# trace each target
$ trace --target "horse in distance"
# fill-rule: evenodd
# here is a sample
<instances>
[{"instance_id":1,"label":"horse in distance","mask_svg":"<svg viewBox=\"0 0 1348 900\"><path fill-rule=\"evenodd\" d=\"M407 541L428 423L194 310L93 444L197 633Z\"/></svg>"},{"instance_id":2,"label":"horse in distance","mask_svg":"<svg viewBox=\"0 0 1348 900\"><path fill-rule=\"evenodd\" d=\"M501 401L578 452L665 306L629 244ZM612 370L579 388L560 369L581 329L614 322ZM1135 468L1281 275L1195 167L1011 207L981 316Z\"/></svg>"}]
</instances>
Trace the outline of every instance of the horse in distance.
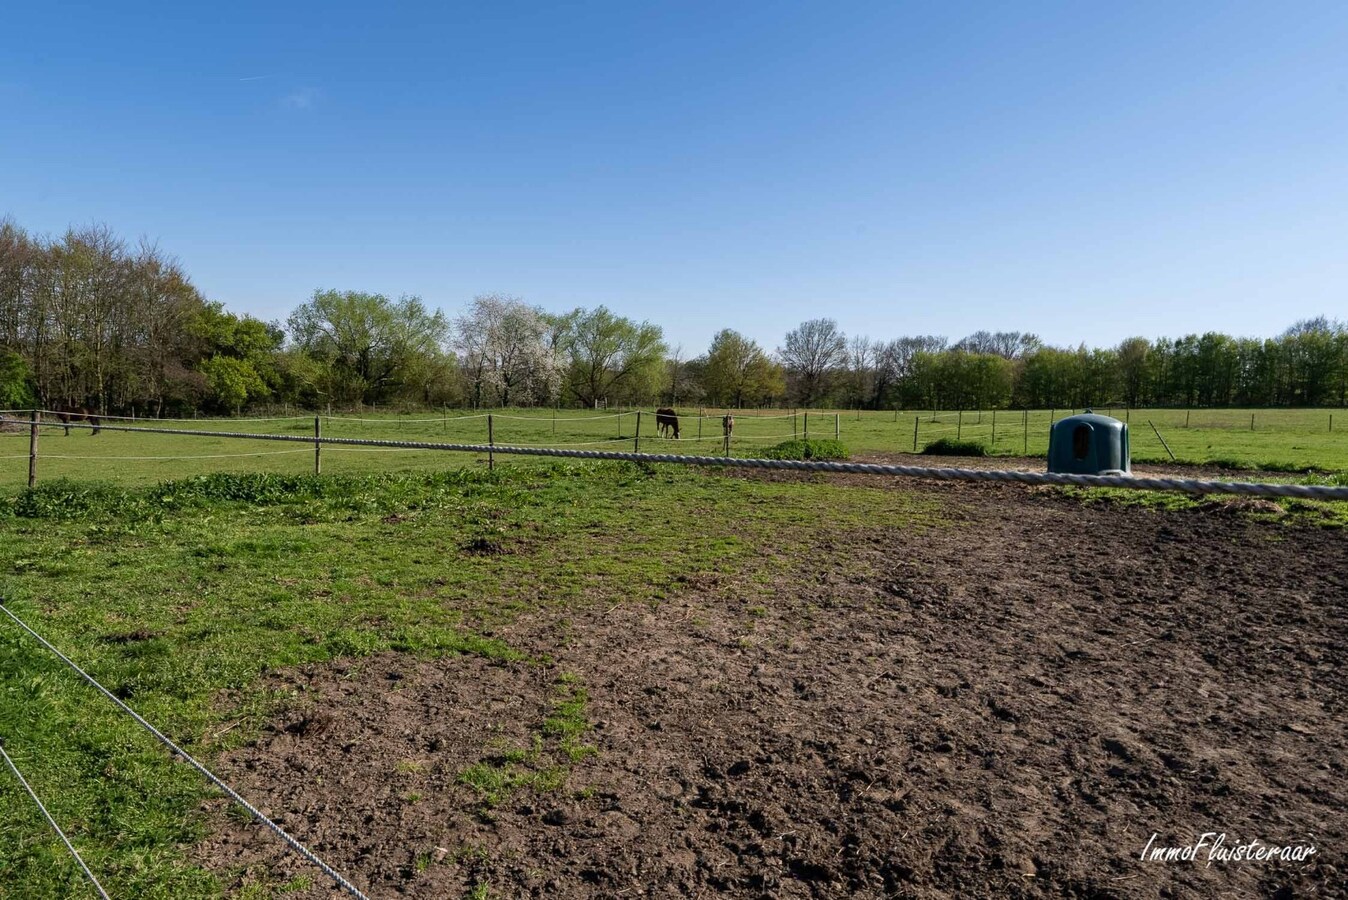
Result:
<instances>
[{"instance_id":1,"label":"horse in distance","mask_svg":"<svg viewBox=\"0 0 1348 900\"><path fill-rule=\"evenodd\" d=\"M665 407L655 410L657 433L662 437L667 437L671 435L674 439L678 439L680 435L680 428L679 421L676 411L672 408Z\"/></svg>"},{"instance_id":2,"label":"horse in distance","mask_svg":"<svg viewBox=\"0 0 1348 900\"><path fill-rule=\"evenodd\" d=\"M79 405L68 405L55 412L57 419L64 425L64 432L67 437L70 433L70 423L87 421L92 427L91 434L96 435L100 432L100 417L92 410L85 406Z\"/></svg>"}]
</instances>

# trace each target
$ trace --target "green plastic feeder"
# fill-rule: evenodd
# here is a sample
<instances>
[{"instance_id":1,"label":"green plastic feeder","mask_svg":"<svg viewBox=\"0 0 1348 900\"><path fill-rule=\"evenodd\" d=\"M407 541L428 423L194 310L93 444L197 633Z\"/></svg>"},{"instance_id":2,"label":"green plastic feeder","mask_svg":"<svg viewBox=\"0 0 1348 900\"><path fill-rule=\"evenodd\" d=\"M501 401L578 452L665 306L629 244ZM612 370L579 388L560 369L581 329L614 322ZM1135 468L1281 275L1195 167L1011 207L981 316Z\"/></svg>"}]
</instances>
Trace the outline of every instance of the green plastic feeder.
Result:
<instances>
[{"instance_id":1,"label":"green plastic feeder","mask_svg":"<svg viewBox=\"0 0 1348 900\"><path fill-rule=\"evenodd\" d=\"M1048 472L1054 473L1098 475L1131 473L1128 424L1114 418L1097 414L1088 409L1081 414L1066 417L1053 423L1051 427L1048 454Z\"/></svg>"}]
</instances>

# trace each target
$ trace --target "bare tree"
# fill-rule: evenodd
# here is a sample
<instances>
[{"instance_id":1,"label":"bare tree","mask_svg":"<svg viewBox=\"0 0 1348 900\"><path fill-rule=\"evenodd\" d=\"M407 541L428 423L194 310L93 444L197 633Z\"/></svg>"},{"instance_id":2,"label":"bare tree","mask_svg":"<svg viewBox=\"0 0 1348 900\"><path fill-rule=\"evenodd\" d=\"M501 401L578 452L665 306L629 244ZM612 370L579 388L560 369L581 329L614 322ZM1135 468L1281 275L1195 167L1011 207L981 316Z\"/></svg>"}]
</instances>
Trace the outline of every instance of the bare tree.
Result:
<instances>
[{"instance_id":1,"label":"bare tree","mask_svg":"<svg viewBox=\"0 0 1348 900\"><path fill-rule=\"evenodd\" d=\"M856 407L867 406L872 402L875 379L875 364L880 345L865 336L854 336L848 342L846 356L848 404Z\"/></svg>"},{"instance_id":2,"label":"bare tree","mask_svg":"<svg viewBox=\"0 0 1348 900\"><path fill-rule=\"evenodd\" d=\"M1036 335L1030 333L1014 332L990 332L981 329L956 343L953 349L971 353L996 355L1008 359L1018 359L1038 348L1043 344Z\"/></svg>"},{"instance_id":3,"label":"bare tree","mask_svg":"<svg viewBox=\"0 0 1348 900\"><path fill-rule=\"evenodd\" d=\"M837 369L845 363L847 350L846 338L833 319L814 319L803 323L797 328L786 335L784 343L778 353L795 383L796 394L802 404L807 406L827 394L830 379Z\"/></svg>"}]
</instances>

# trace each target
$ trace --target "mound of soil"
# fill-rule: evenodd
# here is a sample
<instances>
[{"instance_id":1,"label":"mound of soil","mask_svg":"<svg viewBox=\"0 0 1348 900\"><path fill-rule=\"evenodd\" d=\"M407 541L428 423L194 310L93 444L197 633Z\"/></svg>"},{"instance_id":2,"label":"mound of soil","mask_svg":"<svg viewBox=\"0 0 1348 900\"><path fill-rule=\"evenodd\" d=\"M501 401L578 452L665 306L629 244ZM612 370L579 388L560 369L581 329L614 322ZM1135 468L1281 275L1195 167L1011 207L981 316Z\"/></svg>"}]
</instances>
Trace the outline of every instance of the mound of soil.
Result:
<instances>
[{"instance_id":1,"label":"mound of soil","mask_svg":"<svg viewBox=\"0 0 1348 900\"><path fill-rule=\"evenodd\" d=\"M308 698L253 745L227 755L219 769L375 897L457 897L485 884L493 897L1138 897L1348 897L1344 850L1348 836L1348 672L1348 542L1341 533L1270 525L1240 515L1081 506L1052 493L997 485L934 484L908 487L942 498L956 526L826 537L791 552L797 563L771 586L688 573L671 602L659 606L540 612L496 635L555 661L556 669L459 657L419 662L391 655L275 676ZM527 741L545 715L559 670L575 673L588 689L593 755L570 766L561 789L520 790L494 809L456 778L462 768ZM223 873L240 864L278 879L310 871L269 835L222 815L200 856ZM1183 847L1204 832L1227 833L1227 842L1313 843L1318 852L1305 863L1142 862L1146 843ZM315 888L292 896L333 897L315 872Z\"/></svg>"}]
</instances>

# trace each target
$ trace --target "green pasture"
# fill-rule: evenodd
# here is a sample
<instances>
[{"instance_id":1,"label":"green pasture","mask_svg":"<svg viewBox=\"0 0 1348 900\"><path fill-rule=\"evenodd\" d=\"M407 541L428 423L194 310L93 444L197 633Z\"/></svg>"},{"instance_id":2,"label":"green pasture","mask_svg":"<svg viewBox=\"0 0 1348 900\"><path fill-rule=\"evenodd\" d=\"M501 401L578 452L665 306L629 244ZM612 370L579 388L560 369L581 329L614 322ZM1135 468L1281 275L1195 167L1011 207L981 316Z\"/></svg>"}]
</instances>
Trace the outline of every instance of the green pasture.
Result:
<instances>
[{"instance_id":1,"label":"green pasture","mask_svg":"<svg viewBox=\"0 0 1348 900\"><path fill-rule=\"evenodd\" d=\"M1179 462L1276 471L1348 471L1348 410L1128 410L1104 408L1097 410L1129 420L1133 459L1138 462L1170 462L1163 438ZM736 410L731 454L750 457L793 437L838 438L854 453L911 453L943 437L981 442L993 455L1042 456L1046 454L1050 422L1075 410L889 411L828 411ZM48 425L40 429L38 479L72 477L142 485L209 472L302 474L314 471L313 445L250 440L105 431L94 437L84 428L64 429ZM491 413L492 436L497 444L613 449L717 455L724 452L720 410L682 409L680 440L658 437L652 412L515 409ZM485 444L489 439L486 413L420 412L321 417L325 436ZM485 465L486 455L326 446L322 450L322 471L336 474L433 472L455 467ZM109 424L311 436L315 428L312 415L257 419L145 420ZM28 427L19 425L0 431L0 487L25 485L28 466ZM528 464L531 458L514 456L509 464Z\"/></svg>"}]
</instances>

